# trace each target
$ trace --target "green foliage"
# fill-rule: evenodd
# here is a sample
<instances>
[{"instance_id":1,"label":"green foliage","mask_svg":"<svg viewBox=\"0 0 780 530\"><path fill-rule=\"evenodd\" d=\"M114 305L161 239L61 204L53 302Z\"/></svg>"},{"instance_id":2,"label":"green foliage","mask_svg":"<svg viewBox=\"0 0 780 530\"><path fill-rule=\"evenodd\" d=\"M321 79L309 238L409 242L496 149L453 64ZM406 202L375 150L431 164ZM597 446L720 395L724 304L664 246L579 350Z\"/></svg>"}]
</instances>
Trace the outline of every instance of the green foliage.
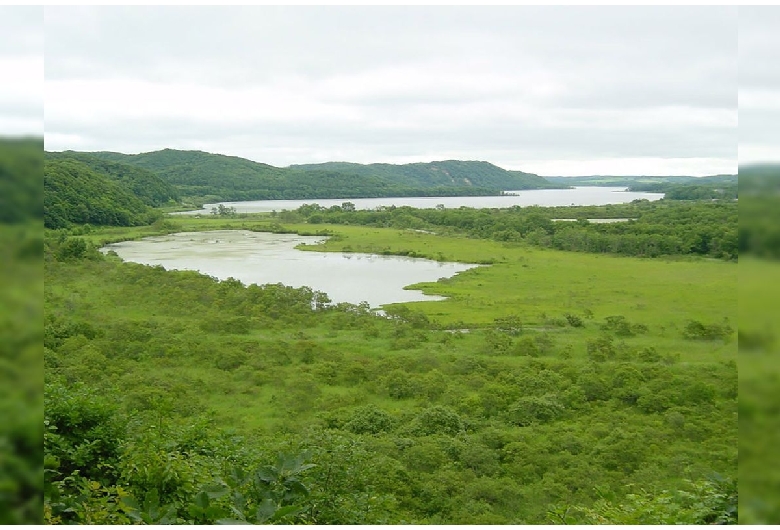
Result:
<instances>
[{"instance_id":1,"label":"green foliage","mask_svg":"<svg viewBox=\"0 0 780 530\"><path fill-rule=\"evenodd\" d=\"M434 406L423 410L413 419L409 427L412 432L419 436L438 434L455 435L463 431L465 427L464 423L458 414L448 408L441 406Z\"/></svg>"},{"instance_id":2,"label":"green foliage","mask_svg":"<svg viewBox=\"0 0 780 530\"><path fill-rule=\"evenodd\" d=\"M43 172L43 142L41 138L16 139L0 138L0 223L7 224L23 223L33 219L38 220L43 216L43 200L41 192L41 179Z\"/></svg>"},{"instance_id":3,"label":"green foliage","mask_svg":"<svg viewBox=\"0 0 780 530\"><path fill-rule=\"evenodd\" d=\"M49 463L48 468L60 476L68 476L77 471L81 476L96 480L113 480L116 476L116 466L120 457L120 447L125 436L125 425L120 422L116 416L116 407L103 397L83 385L67 388L59 383L46 386L44 423L46 430L44 434L44 448Z\"/></svg>"},{"instance_id":4,"label":"green foliage","mask_svg":"<svg viewBox=\"0 0 780 530\"><path fill-rule=\"evenodd\" d=\"M543 178L533 174L516 171L507 171L485 162L457 161L452 160L435 162L399 165L385 164L374 164L366 165L338 162L321 164L296 165L291 168L309 171L319 170L336 171L344 175L371 176L386 181L411 187L426 188L440 187L479 188L498 190L516 190L549 188L556 187Z\"/></svg>"},{"instance_id":5,"label":"green foliage","mask_svg":"<svg viewBox=\"0 0 780 530\"><path fill-rule=\"evenodd\" d=\"M372 405L369 405L358 409L353 413L345 425L345 429L356 434L378 434L384 432L391 431L395 425L395 422L391 416L385 412Z\"/></svg>"},{"instance_id":6,"label":"green foliage","mask_svg":"<svg viewBox=\"0 0 780 530\"><path fill-rule=\"evenodd\" d=\"M642 489L637 493L628 494L623 502L617 504L606 495L597 501L592 508L579 508L583 512L585 524L609 524L668 525L737 524L737 492L735 483L727 481L702 480L694 482L687 481L687 489L672 491L664 490L658 493L653 493Z\"/></svg>"},{"instance_id":7,"label":"green foliage","mask_svg":"<svg viewBox=\"0 0 780 530\"><path fill-rule=\"evenodd\" d=\"M151 210L148 206L121 183L94 171L84 163L76 160L64 158L46 159L44 166L44 226L48 228L66 228L76 224L111 225L128 226L150 224L160 215Z\"/></svg>"},{"instance_id":8,"label":"green foliage","mask_svg":"<svg viewBox=\"0 0 780 530\"><path fill-rule=\"evenodd\" d=\"M349 212L334 208L317 210L317 223L347 224L406 229L422 229L446 234L465 235L475 238L486 238L504 242L523 242L540 247L571 251L649 257L677 255L699 255L728 260L735 260L738 253L737 202L700 202L684 203L660 201L653 202L641 201L629 204L586 207L516 207L504 209L416 209L409 207L389 207L372 211L364 210ZM588 223L554 222L553 219L584 217L598 218L629 218L627 222L603 223ZM311 214L311 205L306 209L298 209L299 213L308 219Z\"/></svg>"},{"instance_id":9,"label":"green foliage","mask_svg":"<svg viewBox=\"0 0 780 530\"><path fill-rule=\"evenodd\" d=\"M623 337L631 337L638 334L648 333L648 327L642 324L633 324L620 314L616 316L609 316L605 318L605 322L601 325L601 329L608 332L613 332L616 336Z\"/></svg>"},{"instance_id":10,"label":"green foliage","mask_svg":"<svg viewBox=\"0 0 780 530\"><path fill-rule=\"evenodd\" d=\"M534 396L526 396L521 398L515 402L509 407L507 415L511 423L519 426L524 427L537 423L545 423L554 420L563 415L565 409L558 401L556 396L552 395L538 397Z\"/></svg>"},{"instance_id":11,"label":"green foliage","mask_svg":"<svg viewBox=\"0 0 780 530\"><path fill-rule=\"evenodd\" d=\"M222 204L220 204L216 207L213 207L211 211L211 215L222 217L231 217L236 215L236 211L235 207L226 207Z\"/></svg>"},{"instance_id":12,"label":"green foliage","mask_svg":"<svg viewBox=\"0 0 780 530\"><path fill-rule=\"evenodd\" d=\"M683 331L683 335L686 339L693 340L718 340L716 339L727 340L733 333L733 328L726 322L721 323L705 324L699 321L691 320L686 325Z\"/></svg>"},{"instance_id":13,"label":"green foliage","mask_svg":"<svg viewBox=\"0 0 780 530\"><path fill-rule=\"evenodd\" d=\"M42 524L43 452L43 398L41 390L43 383L43 275L41 255L42 239L40 218L25 222L26 215L35 215L35 211L24 211L29 203L20 202L23 209L4 218L10 225L0 224L0 419L0 525ZM10 166L21 172L9 177L35 180L35 174L24 173L35 169L35 142L30 142L31 151L19 154L19 145L14 141L0 144L0 172L8 160L3 160L4 155L11 157ZM27 163L19 160L19 155L23 158L30 157L31 168L25 169ZM30 194L27 199L35 199L35 189L27 189ZM14 210L4 210L2 214L11 214ZM2 152L7 147L12 150L7 153ZM40 180L38 180L38 197L40 193Z\"/></svg>"},{"instance_id":14,"label":"green foliage","mask_svg":"<svg viewBox=\"0 0 780 530\"><path fill-rule=\"evenodd\" d=\"M452 238L362 227L324 227L350 245L491 261L495 265L470 271L455 280L430 285L449 291L444 302L393 305L383 318L362 305L328 304L325 294L281 285L246 286L234 279L221 282L200 274L120 262L114 256L91 255L92 242L141 231L80 227L81 234L53 230L46 234L46 318L42 329L47 381L45 521L88 524L258 522L338 524L525 524L549 522L548 509L573 523L593 522L586 509L611 516L623 512L601 510L602 493L609 491L611 507L630 506L637 491L670 492L683 514L697 502L680 501L679 490L699 494L680 480L700 481L712 472L736 477L736 394L735 343L686 340L682 335L685 321L715 322L734 311L721 285L734 264L701 260L645 260L563 253L473 239ZM257 227L270 225L242 218L206 219L176 223ZM87 256L57 260L58 250L70 239L85 240ZM566 317L546 318L575 313L585 325L572 327ZM546 223L537 217L533 230L545 230ZM274 461L278 453L297 456Z\"/></svg>"},{"instance_id":15,"label":"green foliage","mask_svg":"<svg viewBox=\"0 0 780 530\"><path fill-rule=\"evenodd\" d=\"M68 153L72 156L92 158L139 167L153 172L176 189L182 196L204 202L247 200L427 196L498 195L504 190L537 189L559 187L536 175L502 169L486 162L450 161L402 165L376 164L365 166L357 164L334 163L292 166L288 168L280 168L240 158L196 151L165 150L135 155L105 152L89 153ZM220 179L214 180L213 175L220 175ZM338 211L351 211L340 207Z\"/></svg>"},{"instance_id":16,"label":"green foliage","mask_svg":"<svg viewBox=\"0 0 780 530\"><path fill-rule=\"evenodd\" d=\"M80 162L94 172L119 183L124 188L131 192L148 206L156 207L179 201L178 193L175 188L150 171L131 165L104 160L87 153L79 153L71 151L63 152L46 152L45 156L47 160L74 160Z\"/></svg>"},{"instance_id":17,"label":"green foliage","mask_svg":"<svg viewBox=\"0 0 780 530\"><path fill-rule=\"evenodd\" d=\"M306 501L309 495L309 489L304 482L304 473L315 465L304 463L309 456L305 453L298 455L280 455L275 464L262 466L253 473L249 474L237 467L227 478L227 485L232 489L230 510L234 517L218 519L218 524L235 524L298 523L309 522L304 512L307 510Z\"/></svg>"},{"instance_id":18,"label":"green foliage","mask_svg":"<svg viewBox=\"0 0 780 530\"><path fill-rule=\"evenodd\" d=\"M567 313L563 316L567 319L566 320L571 327L582 327L585 325L581 317L571 313Z\"/></svg>"}]
</instances>

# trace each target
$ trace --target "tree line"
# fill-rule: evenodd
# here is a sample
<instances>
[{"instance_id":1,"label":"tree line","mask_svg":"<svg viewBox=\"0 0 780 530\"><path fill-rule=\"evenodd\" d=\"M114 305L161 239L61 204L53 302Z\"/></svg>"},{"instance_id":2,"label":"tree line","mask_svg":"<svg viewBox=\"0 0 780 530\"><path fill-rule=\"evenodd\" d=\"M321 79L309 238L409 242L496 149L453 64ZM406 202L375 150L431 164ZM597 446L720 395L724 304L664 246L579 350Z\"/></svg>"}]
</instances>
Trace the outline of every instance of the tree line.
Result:
<instances>
[{"instance_id":1,"label":"tree line","mask_svg":"<svg viewBox=\"0 0 780 530\"><path fill-rule=\"evenodd\" d=\"M457 234L561 250L649 257L680 255L696 255L728 260L736 260L738 253L738 215L736 203L680 203L672 201L654 202L639 200L627 205L615 205L599 207L517 207L506 209L443 209L417 209L409 207L385 207L370 211L341 206L327 208L314 204L303 205L293 212L282 213L282 219L292 222L297 220L315 224L349 224L433 231L442 234ZM587 216L598 218L623 218L627 221L609 223L589 222ZM575 218L575 222L555 220Z\"/></svg>"}]
</instances>

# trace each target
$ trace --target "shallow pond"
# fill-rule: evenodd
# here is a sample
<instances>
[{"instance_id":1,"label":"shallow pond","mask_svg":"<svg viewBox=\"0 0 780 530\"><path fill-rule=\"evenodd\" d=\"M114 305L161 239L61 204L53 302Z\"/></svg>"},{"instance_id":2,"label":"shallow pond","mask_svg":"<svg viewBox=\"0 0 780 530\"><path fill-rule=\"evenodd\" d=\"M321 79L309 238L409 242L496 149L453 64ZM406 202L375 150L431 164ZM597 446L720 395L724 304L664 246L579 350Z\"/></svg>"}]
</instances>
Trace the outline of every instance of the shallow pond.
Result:
<instances>
[{"instance_id":1,"label":"shallow pond","mask_svg":"<svg viewBox=\"0 0 780 530\"><path fill-rule=\"evenodd\" d=\"M637 199L658 200L663 198L664 193L628 192L625 187L576 187L568 189L530 190L506 191L511 195L483 197L418 197L384 198L331 199L283 200L242 201L236 202L221 202L227 207L234 207L238 213L256 213L298 209L301 205L316 203L324 207L339 206L346 202L354 203L356 209L363 209L367 210L391 206L410 206L416 208L435 208L440 205L449 208L458 208L462 206L474 208L507 208L515 206L590 206L627 203ZM177 213L181 215L209 214L217 204L205 204L202 210Z\"/></svg>"},{"instance_id":2,"label":"shallow pond","mask_svg":"<svg viewBox=\"0 0 780 530\"><path fill-rule=\"evenodd\" d=\"M230 230L173 234L117 243L103 247L102 252L115 251L123 260L150 265L160 265L167 269L194 270L220 279L235 278L246 284L280 283L295 287L308 286L315 290L327 293L333 302L347 302L357 304L366 300L373 309L388 303L439 300L443 297L424 295L421 291L403 290L405 286L421 282L431 282L479 266L471 264L440 262L425 259L352 253L316 252L296 250L296 246L302 244L312 245L323 241L325 237Z\"/></svg>"}]
</instances>

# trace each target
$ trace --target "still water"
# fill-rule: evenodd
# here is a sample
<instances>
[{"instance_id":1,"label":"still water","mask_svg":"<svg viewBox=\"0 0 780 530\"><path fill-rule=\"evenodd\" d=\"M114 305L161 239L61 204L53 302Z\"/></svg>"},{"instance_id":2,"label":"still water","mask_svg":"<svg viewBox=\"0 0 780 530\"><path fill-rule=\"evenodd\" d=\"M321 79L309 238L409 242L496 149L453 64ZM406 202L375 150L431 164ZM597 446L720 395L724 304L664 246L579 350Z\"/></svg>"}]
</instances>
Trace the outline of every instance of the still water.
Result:
<instances>
[{"instance_id":1,"label":"still water","mask_svg":"<svg viewBox=\"0 0 780 530\"><path fill-rule=\"evenodd\" d=\"M238 213L256 213L298 209L300 205L317 203L324 208L348 202L353 203L357 209L373 209L384 206L410 206L416 208L434 208L440 205L449 208L458 208L462 206L474 208L506 208L514 206L590 206L627 203L637 199L658 200L663 198L663 193L628 192L625 187L577 187L570 189L530 190L506 191L513 195L482 197L415 197L393 198L335 199L278 200L223 202L226 207L234 207ZM206 204L202 210L178 213L183 215L210 214L211 210L217 204Z\"/></svg>"},{"instance_id":2,"label":"still water","mask_svg":"<svg viewBox=\"0 0 780 530\"><path fill-rule=\"evenodd\" d=\"M438 262L424 259L351 253L297 251L294 247L301 244L313 245L323 241L324 237L228 230L173 234L111 244L103 248L102 252L115 251L123 260L150 265L160 265L167 269L194 270L220 279L235 278L246 284L280 283L295 287L308 286L315 290L327 293L333 302L347 302L357 304L366 300L373 309L388 303L439 300L443 298L403 288L414 283L435 281L478 266L470 264Z\"/></svg>"}]
</instances>

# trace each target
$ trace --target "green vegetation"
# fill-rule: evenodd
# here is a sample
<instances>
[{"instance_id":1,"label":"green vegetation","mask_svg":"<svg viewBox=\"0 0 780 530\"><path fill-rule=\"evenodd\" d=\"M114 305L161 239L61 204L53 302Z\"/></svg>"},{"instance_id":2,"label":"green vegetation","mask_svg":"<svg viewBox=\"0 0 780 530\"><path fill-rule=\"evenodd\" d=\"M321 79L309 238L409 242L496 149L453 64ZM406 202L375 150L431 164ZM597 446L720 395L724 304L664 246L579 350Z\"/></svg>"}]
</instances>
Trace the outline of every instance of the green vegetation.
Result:
<instances>
[{"instance_id":1,"label":"green vegetation","mask_svg":"<svg viewBox=\"0 0 780 530\"><path fill-rule=\"evenodd\" d=\"M43 404L41 390L43 382L41 325L43 318L42 280L43 276L41 257L42 243L40 223L31 222L12 225L0 225L0 372L0 415L3 419L0 429L0 525L13 524L42 524L42 427L41 423Z\"/></svg>"},{"instance_id":2,"label":"green vegetation","mask_svg":"<svg viewBox=\"0 0 780 530\"><path fill-rule=\"evenodd\" d=\"M40 189L41 184L40 179L43 166L43 140L39 138L17 139L0 138L0 223L6 224L17 223L29 220L40 219L42 215L43 205Z\"/></svg>"},{"instance_id":3,"label":"green vegetation","mask_svg":"<svg viewBox=\"0 0 780 530\"><path fill-rule=\"evenodd\" d=\"M384 164L372 164L366 165L341 162L333 162L320 164L294 165L290 168L308 171L323 170L334 171L347 175L373 176L406 186L423 188L434 187L457 187L461 188L478 187L496 190L514 190L556 188L561 187L552 184L542 177L529 173L505 170L487 162L449 160L429 163L414 163L402 165Z\"/></svg>"},{"instance_id":4,"label":"green vegetation","mask_svg":"<svg viewBox=\"0 0 780 530\"><path fill-rule=\"evenodd\" d=\"M86 163L74 159L62 157L55 157L45 160L43 168L43 214L44 226L48 228L66 228L76 224L112 225L127 226L148 224L161 217L160 213L153 210L138 196L131 190L132 180L115 180L103 173L94 172Z\"/></svg>"},{"instance_id":5,"label":"green vegetation","mask_svg":"<svg viewBox=\"0 0 780 530\"><path fill-rule=\"evenodd\" d=\"M175 188L150 171L131 165L107 161L84 153L68 152L61 153L57 152L53 153L49 152L45 154L47 160L60 160L71 159L81 162L94 172L108 177L119 182L147 205L157 207L175 203L179 200L178 193Z\"/></svg>"},{"instance_id":6,"label":"green vegetation","mask_svg":"<svg viewBox=\"0 0 780 530\"><path fill-rule=\"evenodd\" d=\"M780 461L777 450L779 428L777 410L780 399L778 384L780 377L780 357L777 301L780 296L780 265L778 261L780 254L780 200L780 165L767 165L740 167L740 215L739 238L740 257L739 276L739 418L740 430L739 447L740 521L749 524L777 524L780 520Z\"/></svg>"},{"instance_id":7,"label":"green vegetation","mask_svg":"<svg viewBox=\"0 0 780 530\"><path fill-rule=\"evenodd\" d=\"M279 168L241 158L195 151L166 150L132 155L107 152L83 153L65 153L82 161L95 159L136 166L153 172L175 188L181 197L198 203L238 200L339 198L427 196L497 195L506 190L535 189L556 187L541 177L516 171L507 171L486 162L450 161L401 165L380 164L368 165L333 163Z\"/></svg>"},{"instance_id":8,"label":"green vegetation","mask_svg":"<svg viewBox=\"0 0 780 530\"><path fill-rule=\"evenodd\" d=\"M43 204L42 193L43 142L41 138L19 139L0 138L0 419L0 525L21 524L42 524L43 451L42 447L43 385L43 371L42 367L43 275L42 256L43 238L41 221Z\"/></svg>"},{"instance_id":9,"label":"green vegetation","mask_svg":"<svg viewBox=\"0 0 780 530\"><path fill-rule=\"evenodd\" d=\"M309 224L332 223L433 231L441 235L467 235L473 238L486 238L509 243L525 243L544 248L584 252L653 257L677 255L698 255L731 260L737 258L738 237L737 224L737 202L712 203L696 202L682 205L667 201L639 200L629 204L594 207L516 207L508 209L415 209L408 207L392 207L371 211L355 211L336 206L326 209L315 204L302 206L294 212L282 212L280 220L294 222L306 220ZM587 218L626 218L628 222L608 223L590 223ZM554 222L555 220L573 218L578 222Z\"/></svg>"},{"instance_id":10,"label":"green vegetation","mask_svg":"<svg viewBox=\"0 0 780 530\"><path fill-rule=\"evenodd\" d=\"M695 185L733 185L737 183L737 175L714 175L705 177L681 176L588 176L566 177L545 177L546 180L559 185L582 186L628 187L636 191L665 191L664 186Z\"/></svg>"},{"instance_id":11,"label":"green vegetation","mask_svg":"<svg viewBox=\"0 0 780 530\"><path fill-rule=\"evenodd\" d=\"M732 200L737 198L738 192L738 175L715 175L704 177L678 176L596 176L574 177L545 177L550 182L557 185L586 186L625 187L632 192L645 192L664 193L664 199L671 200L698 201L703 200Z\"/></svg>"},{"instance_id":12,"label":"green vegetation","mask_svg":"<svg viewBox=\"0 0 780 530\"><path fill-rule=\"evenodd\" d=\"M670 200L732 200L738 197L738 179L736 175L719 175L719 176L695 178L670 178L664 181L652 182L638 181L629 185L629 191L655 192L665 193L664 198Z\"/></svg>"},{"instance_id":13,"label":"green vegetation","mask_svg":"<svg viewBox=\"0 0 780 530\"><path fill-rule=\"evenodd\" d=\"M644 204L598 209L452 210L369 212L302 210L271 216L214 215L207 218L163 219L148 227L48 230L45 241L45 520L50 523L213 523L217 522L353 524L719 523L736 521L737 411L736 343L734 334L736 263L689 245L656 259L553 250L525 237L541 227L568 225L600 233L595 225L551 222L550 218L585 218L594 211L641 219L613 237L627 238L658 225L681 239L700 230L713 230L708 242L737 227L730 204L689 205L669 203L653 209ZM106 242L165 232L229 228L332 235L322 247L305 250L373 252L488 264L447 280L419 285L426 293L450 296L446 301L389 305L383 318L362 305L330 304L322 293L276 285L246 286L235 280L219 281L199 274L124 263L95 249ZM503 224L523 237L496 238Z\"/></svg>"}]
</instances>

